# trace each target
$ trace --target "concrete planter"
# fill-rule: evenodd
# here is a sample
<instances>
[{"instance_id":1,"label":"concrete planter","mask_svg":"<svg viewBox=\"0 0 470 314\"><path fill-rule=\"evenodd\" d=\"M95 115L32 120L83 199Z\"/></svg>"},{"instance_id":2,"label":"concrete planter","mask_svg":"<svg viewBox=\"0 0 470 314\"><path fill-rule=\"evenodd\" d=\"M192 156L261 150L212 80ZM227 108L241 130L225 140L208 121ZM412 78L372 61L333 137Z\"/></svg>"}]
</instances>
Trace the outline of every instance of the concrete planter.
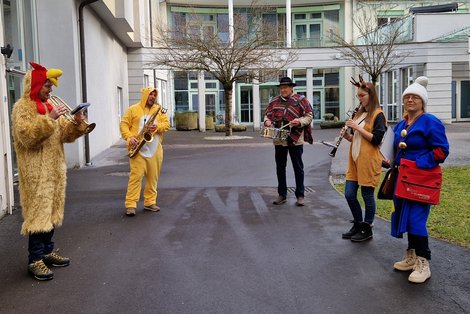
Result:
<instances>
[{"instance_id":1,"label":"concrete planter","mask_svg":"<svg viewBox=\"0 0 470 314\"><path fill-rule=\"evenodd\" d=\"M198 129L198 113L194 111L189 111L185 112L175 112L175 124L176 130L181 131L185 131L194 130Z\"/></svg>"},{"instance_id":2,"label":"concrete planter","mask_svg":"<svg viewBox=\"0 0 470 314\"><path fill-rule=\"evenodd\" d=\"M212 116L207 116L206 114L205 121L205 126L206 130L213 130L215 128L214 117Z\"/></svg>"}]
</instances>

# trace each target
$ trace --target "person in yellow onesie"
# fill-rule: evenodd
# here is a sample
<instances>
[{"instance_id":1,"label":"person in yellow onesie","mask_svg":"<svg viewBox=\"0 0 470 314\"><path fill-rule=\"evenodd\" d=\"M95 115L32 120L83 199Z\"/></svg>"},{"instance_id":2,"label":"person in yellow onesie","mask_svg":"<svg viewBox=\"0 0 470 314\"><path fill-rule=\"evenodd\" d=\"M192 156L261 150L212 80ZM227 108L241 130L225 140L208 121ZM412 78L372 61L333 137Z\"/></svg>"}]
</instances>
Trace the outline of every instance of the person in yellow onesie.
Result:
<instances>
[{"instance_id":1,"label":"person in yellow onesie","mask_svg":"<svg viewBox=\"0 0 470 314\"><path fill-rule=\"evenodd\" d=\"M162 146L163 134L169 130L170 124L167 116L161 106L155 102L158 94L157 88L149 87L141 89L141 98L140 102L133 105L127 110L122 119L120 125L120 130L123 138L126 140L128 147L135 147L139 142L138 135L151 116L158 110L158 114L155 119L153 124L148 127L153 136L153 140L145 143L135 156L130 159L130 172L125 202L126 216L134 216L137 205L140 198L142 178L146 177L144 193L144 210L157 212L161 209L157 204L157 186L163 159L163 148Z\"/></svg>"}]
</instances>

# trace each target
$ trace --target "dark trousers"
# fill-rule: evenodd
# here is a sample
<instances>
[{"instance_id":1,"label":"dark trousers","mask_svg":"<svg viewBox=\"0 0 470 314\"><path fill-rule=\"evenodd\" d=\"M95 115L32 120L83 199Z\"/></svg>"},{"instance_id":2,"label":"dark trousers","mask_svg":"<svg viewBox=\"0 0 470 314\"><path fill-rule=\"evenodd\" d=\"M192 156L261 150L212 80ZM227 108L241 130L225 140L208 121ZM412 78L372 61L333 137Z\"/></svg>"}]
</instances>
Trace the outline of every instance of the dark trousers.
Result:
<instances>
[{"instance_id":1,"label":"dark trousers","mask_svg":"<svg viewBox=\"0 0 470 314\"><path fill-rule=\"evenodd\" d=\"M421 236L415 235L408 233L408 249L415 249L416 255L419 256L423 257L429 260L431 259L431 252L429 248L428 240L428 236Z\"/></svg>"},{"instance_id":2,"label":"dark trousers","mask_svg":"<svg viewBox=\"0 0 470 314\"><path fill-rule=\"evenodd\" d=\"M30 233L29 238L28 245L29 256L28 258L30 264L35 261L42 260L44 256L52 252L54 248L54 243L52 239L54 233L54 229L50 230L52 231L41 233Z\"/></svg>"},{"instance_id":3,"label":"dark trousers","mask_svg":"<svg viewBox=\"0 0 470 314\"><path fill-rule=\"evenodd\" d=\"M304 167L302 159L303 149L303 145L289 146L275 145L275 152L276 170L278 182L278 194L286 198L287 194L286 170L287 162L287 156L289 153L293 167L295 176L296 188L295 193L296 197L304 197Z\"/></svg>"}]
</instances>

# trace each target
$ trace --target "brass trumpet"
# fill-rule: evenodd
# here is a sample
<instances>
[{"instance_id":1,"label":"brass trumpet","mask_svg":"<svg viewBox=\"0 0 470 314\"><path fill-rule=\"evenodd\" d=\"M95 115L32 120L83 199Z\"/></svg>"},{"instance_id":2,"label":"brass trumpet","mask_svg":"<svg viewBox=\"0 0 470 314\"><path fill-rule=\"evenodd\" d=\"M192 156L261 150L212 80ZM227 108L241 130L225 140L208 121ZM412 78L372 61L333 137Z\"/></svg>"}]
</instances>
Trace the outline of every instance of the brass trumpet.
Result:
<instances>
[{"instance_id":1,"label":"brass trumpet","mask_svg":"<svg viewBox=\"0 0 470 314\"><path fill-rule=\"evenodd\" d=\"M66 110L67 108L67 113L63 114L65 118L73 123L78 126L79 130L87 134L93 131L96 125L95 123L89 123L86 118L80 122L77 122L74 117L74 115L87 108L89 106L86 106L82 109L77 111L72 114L74 110L58 96L52 95L49 99L52 106L57 107L61 105L65 106Z\"/></svg>"}]
</instances>

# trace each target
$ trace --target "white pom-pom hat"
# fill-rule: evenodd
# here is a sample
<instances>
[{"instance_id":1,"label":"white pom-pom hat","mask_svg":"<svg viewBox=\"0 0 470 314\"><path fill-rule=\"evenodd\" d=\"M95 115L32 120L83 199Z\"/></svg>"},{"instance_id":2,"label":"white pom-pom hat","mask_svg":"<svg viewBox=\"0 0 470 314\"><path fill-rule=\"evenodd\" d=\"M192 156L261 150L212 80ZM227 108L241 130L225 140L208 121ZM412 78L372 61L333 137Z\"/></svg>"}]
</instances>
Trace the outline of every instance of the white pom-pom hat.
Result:
<instances>
[{"instance_id":1,"label":"white pom-pom hat","mask_svg":"<svg viewBox=\"0 0 470 314\"><path fill-rule=\"evenodd\" d=\"M424 76L419 76L421 77L416 78L413 84L409 85L405 90L402 95L402 98L409 94L418 95L422 100L425 106L427 104L428 100L428 94L426 89L428 82L428 78Z\"/></svg>"}]
</instances>

